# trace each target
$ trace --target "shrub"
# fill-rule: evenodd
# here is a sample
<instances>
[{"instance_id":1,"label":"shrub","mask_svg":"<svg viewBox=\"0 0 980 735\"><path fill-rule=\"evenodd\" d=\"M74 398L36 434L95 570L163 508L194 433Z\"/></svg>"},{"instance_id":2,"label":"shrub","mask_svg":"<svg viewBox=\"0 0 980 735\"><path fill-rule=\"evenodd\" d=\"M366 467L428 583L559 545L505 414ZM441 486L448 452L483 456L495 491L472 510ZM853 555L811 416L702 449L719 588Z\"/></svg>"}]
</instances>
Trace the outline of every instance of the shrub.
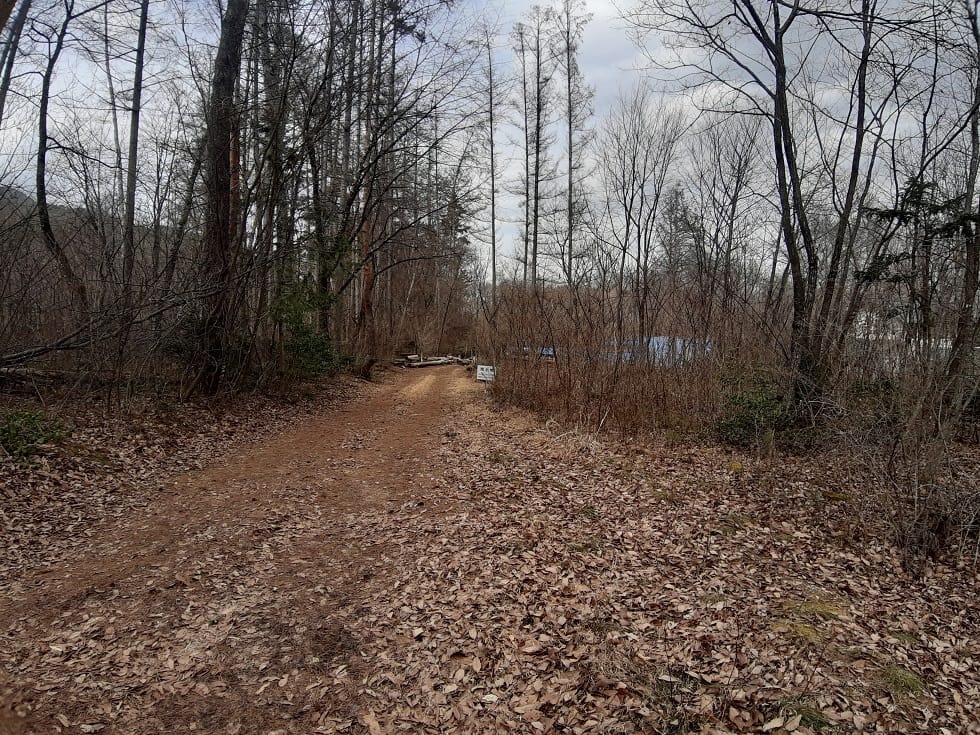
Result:
<instances>
[{"instance_id":1,"label":"shrub","mask_svg":"<svg viewBox=\"0 0 980 735\"><path fill-rule=\"evenodd\" d=\"M759 448L771 443L776 432L791 425L791 416L784 403L778 386L772 379L759 372L752 372L737 379L731 387L727 396L725 410L717 425L718 434L722 440L738 446Z\"/></svg>"},{"instance_id":2,"label":"shrub","mask_svg":"<svg viewBox=\"0 0 980 735\"><path fill-rule=\"evenodd\" d=\"M912 573L921 573L928 561L939 561L949 552L973 555L975 560L980 541L980 485L974 463L959 451L952 451L945 445L936 440L931 445L910 447L901 446L891 454L887 464L878 464L876 474L884 480L891 512L887 516L891 524L894 540L900 552L903 568Z\"/></svg>"},{"instance_id":3,"label":"shrub","mask_svg":"<svg viewBox=\"0 0 980 735\"><path fill-rule=\"evenodd\" d=\"M250 373L250 357L254 341L250 335L240 330L220 332L220 328L200 315L188 314L181 317L173 326L162 342L162 348L165 353L176 358L175 363L182 369L190 368L190 373L199 374L214 359L208 353L209 346L216 342L220 343L222 349L220 370L222 383L227 386L240 386L255 378L254 370Z\"/></svg>"},{"instance_id":4,"label":"shrub","mask_svg":"<svg viewBox=\"0 0 980 735\"><path fill-rule=\"evenodd\" d=\"M317 310L324 305L323 297L303 283L277 297L272 306L273 314L282 322L286 335L283 346L287 360L286 369L294 377L308 378L335 373L350 363L350 358L337 352L329 335L316 333L312 326Z\"/></svg>"},{"instance_id":5,"label":"shrub","mask_svg":"<svg viewBox=\"0 0 980 735\"><path fill-rule=\"evenodd\" d=\"M59 441L66 435L66 431L59 421L45 417L40 411L21 410L0 414L0 449L8 455L18 457L27 457L35 454L41 445Z\"/></svg>"},{"instance_id":6,"label":"shrub","mask_svg":"<svg viewBox=\"0 0 980 735\"><path fill-rule=\"evenodd\" d=\"M349 360L336 352L329 336L315 334L308 328L295 329L285 342L285 351L289 361L289 369L292 374L301 377L314 377L320 375L327 375L335 373L343 367Z\"/></svg>"}]
</instances>

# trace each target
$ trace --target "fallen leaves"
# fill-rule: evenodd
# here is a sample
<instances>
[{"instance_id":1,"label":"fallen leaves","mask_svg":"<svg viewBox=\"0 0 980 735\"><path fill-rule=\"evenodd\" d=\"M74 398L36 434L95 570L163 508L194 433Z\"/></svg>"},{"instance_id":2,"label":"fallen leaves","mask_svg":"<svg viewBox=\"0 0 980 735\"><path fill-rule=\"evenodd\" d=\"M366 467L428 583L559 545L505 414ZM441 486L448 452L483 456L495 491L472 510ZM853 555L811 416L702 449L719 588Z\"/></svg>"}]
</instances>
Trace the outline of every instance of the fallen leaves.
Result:
<instances>
[{"instance_id":1,"label":"fallen leaves","mask_svg":"<svg viewBox=\"0 0 980 735\"><path fill-rule=\"evenodd\" d=\"M384 732L378 720L372 712L366 712L361 715L360 721L367 729L370 735L380 735Z\"/></svg>"},{"instance_id":2,"label":"fallen leaves","mask_svg":"<svg viewBox=\"0 0 980 735\"><path fill-rule=\"evenodd\" d=\"M404 440L386 454L376 448L394 428L394 417L374 416L370 426L356 425L309 486L261 488L276 499L275 512L252 517L254 502L243 496L231 519L203 525L184 549L134 584L100 588L43 626L16 620L7 631L12 647L0 659L51 726L70 733L105 722L107 732L150 733L173 731L281 733L656 733L977 732L973 708L980 691L976 577L941 567L921 582L908 579L889 563L890 550L869 536L858 546L836 533L832 518L814 515L807 479L820 469L797 463L777 469L709 446L649 443L641 452L611 440L573 433L557 434L516 411L495 412L478 398L465 400L454 415L411 416L433 393L407 391L391 404L431 439L425 454L402 459ZM392 501L339 507L316 500L324 487L354 481L375 483ZM338 458L366 455L392 477L358 473Z\"/></svg>"},{"instance_id":3,"label":"fallen leaves","mask_svg":"<svg viewBox=\"0 0 980 735\"><path fill-rule=\"evenodd\" d=\"M199 469L244 442L316 415L326 405L336 404L356 394L353 384L340 382L298 401L287 402L257 395L242 397L233 404L211 406L204 404L134 406L131 412L109 415L88 403L67 407L72 432L61 445L27 461L0 455L0 594L20 592L16 582L20 571L57 563L92 544L101 526L136 513L162 494L172 492L172 476Z\"/></svg>"},{"instance_id":4,"label":"fallen leaves","mask_svg":"<svg viewBox=\"0 0 980 735\"><path fill-rule=\"evenodd\" d=\"M474 405L461 420L458 438L445 451L450 491L461 497L461 511L445 518L416 516L387 524L363 515L357 519L355 533L386 536L417 564L393 577L382 595L372 596L364 629L378 631L364 651L381 681L396 672L403 690L435 691L442 696L399 703L389 690L368 683L396 722L435 722L427 731L494 732L534 730L644 732L667 731L813 733L832 724L888 732L915 731L925 721L912 701L881 703L874 676L861 674L864 657L881 662L894 650L878 630L922 619L927 608L948 626L951 605L929 603L945 594L965 602L975 582L955 575L925 589L883 564L890 550L872 543L857 554L812 522L805 493L787 492L752 486L756 471L752 458L742 458L735 478L722 451L694 446L628 453L615 443L569 434L557 438L547 430ZM971 722L972 714L956 700L978 688L976 672L947 680L956 697L932 689L930 712L954 728ZM465 648L468 641L478 641L489 669L483 674L455 666L439 652ZM975 622L958 617L956 623L972 651L976 640ZM931 655L907 637L898 642L923 663ZM412 631L424 625L425 636L398 635L398 629ZM946 637L933 627L929 640Z\"/></svg>"}]
</instances>

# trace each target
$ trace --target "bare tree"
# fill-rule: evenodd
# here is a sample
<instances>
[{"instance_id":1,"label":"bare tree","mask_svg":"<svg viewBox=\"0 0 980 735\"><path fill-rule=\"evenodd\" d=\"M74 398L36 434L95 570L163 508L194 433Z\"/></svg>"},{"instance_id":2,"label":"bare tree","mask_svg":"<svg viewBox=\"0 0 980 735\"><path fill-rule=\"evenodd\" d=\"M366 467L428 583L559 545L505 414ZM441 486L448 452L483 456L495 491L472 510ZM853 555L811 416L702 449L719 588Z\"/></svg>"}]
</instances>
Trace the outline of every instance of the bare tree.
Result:
<instances>
[{"instance_id":1,"label":"bare tree","mask_svg":"<svg viewBox=\"0 0 980 735\"><path fill-rule=\"evenodd\" d=\"M669 69L689 72L685 82L702 90L703 105L737 114L761 115L768 121L772 138L771 155L777 186L782 239L790 274L793 307L790 344L794 404L817 401L832 378L838 345L847 325L838 307L845 289L857 294L846 270L862 232L866 206L873 192L896 200L902 193L877 174L889 133L889 112L899 100L896 96L917 56L908 52L929 20L897 6L863 0L859 5L843 9L801 4L740 0L732 5L711 2L694 6L659 0L644 4L630 19L640 32L661 32L678 54ZM827 84L841 90L845 97L835 104L827 104L815 90ZM816 211L834 212L831 227L815 226ZM818 174L808 162L814 158L822 162ZM814 198L825 193L824 201L816 208ZM816 60L833 56L832 66Z\"/></svg>"},{"instance_id":2,"label":"bare tree","mask_svg":"<svg viewBox=\"0 0 980 735\"><path fill-rule=\"evenodd\" d=\"M589 138L586 126L592 113L591 104L593 92L584 79L578 64L578 56L585 27L592 16L583 10L584 4L578 0L562 0L556 15L555 53L559 71L562 76L562 94L564 109L565 155L566 159L564 227L559 244L561 264L567 283L572 286L575 282L575 244L581 230L584 208L583 181L587 175L585 160Z\"/></svg>"},{"instance_id":3,"label":"bare tree","mask_svg":"<svg viewBox=\"0 0 980 735\"><path fill-rule=\"evenodd\" d=\"M553 109L555 62L550 34L554 24L554 11L535 5L528 12L527 19L516 24L512 33L513 46L518 63L520 98L518 105L520 114L519 124L524 138L523 204L524 212L524 278L536 289L539 279L538 270L543 218L549 186L554 178L553 163L550 153L553 137L550 129L554 114Z\"/></svg>"},{"instance_id":4,"label":"bare tree","mask_svg":"<svg viewBox=\"0 0 980 735\"><path fill-rule=\"evenodd\" d=\"M10 88L12 73L20 41L31 7L31 0L23 0L11 26L10 27L0 55L0 124L3 120L7 97ZM4 9L0 7L0 33L5 28L7 17L4 17ZM15 4L14 0L3 0L8 16Z\"/></svg>"},{"instance_id":5,"label":"bare tree","mask_svg":"<svg viewBox=\"0 0 980 735\"><path fill-rule=\"evenodd\" d=\"M18 242L27 261L0 292L37 298L36 317L1 347L0 363L20 362L102 344L85 352L86 369L100 370L114 361L116 379L141 369L190 389L212 391L275 378L312 355L324 367L336 363L336 350L383 352L401 340L409 304L437 289L439 308L425 313L432 323L457 324L466 307L468 220L475 216L474 136L485 101L474 84L480 53L453 3L235 0L219 11L217 45L194 35L215 12L207 5L47 1L31 18L25 1L4 36L2 92L39 102L16 110L34 122L34 192L20 192L22 174L6 166L2 182L13 225L6 242ZM74 89L59 87L61 71L78 58L100 71L83 78L85 106ZM428 270L425 264L442 260L456 266ZM182 359L159 361L162 349ZM6 301L0 313L19 309ZM42 73L20 73L34 64Z\"/></svg>"},{"instance_id":6,"label":"bare tree","mask_svg":"<svg viewBox=\"0 0 980 735\"><path fill-rule=\"evenodd\" d=\"M487 30L483 38L487 57L487 89L488 95L487 118L489 148L490 188L490 242L491 302L490 306L491 314L495 314L497 306L497 190L498 192L496 135L497 119L496 104L497 80L495 76L494 53L494 36Z\"/></svg>"},{"instance_id":7,"label":"bare tree","mask_svg":"<svg viewBox=\"0 0 980 735\"><path fill-rule=\"evenodd\" d=\"M601 212L602 231L618 254L618 291L626 294L628 281L634 300L634 319L630 320L635 338L638 342L648 338L658 220L670 173L685 124L684 116L678 109L659 104L648 86L640 85L620 99L619 103L607 120L599 140L604 199ZM621 305L617 318L618 341L622 341L627 331L627 317Z\"/></svg>"},{"instance_id":8,"label":"bare tree","mask_svg":"<svg viewBox=\"0 0 980 735\"><path fill-rule=\"evenodd\" d=\"M64 48L71 24L87 11L75 12L74 0L67 0L60 23L47 29L48 58L43 72L39 97L36 165L35 170L35 180L38 220L44 244L58 264L62 275L77 300L77 306L81 311L83 320L88 317L89 305L88 291L82 278L69 258L64 245L54 231L47 195L48 157L51 141L49 135L49 110L51 99L51 91L58 62Z\"/></svg>"},{"instance_id":9,"label":"bare tree","mask_svg":"<svg viewBox=\"0 0 980 735\"><path fill-rule=\"evenodd\" d=\"M222 19L217 53L215 57L207 113L205 169L205 179L208 203L204 234L206 284L210 294L206 301L206 315L203 330L205 364L201 374L202 384L208 391L216 391L221 385L228 367L228 348L234 324L232 285L234 278L234 253L236 230L233 182L233 155L238 134L238 112L235 102L235 91L240 72L243 39L249 4L248 0L230 0Z\"/></svg>"}]
</instances>

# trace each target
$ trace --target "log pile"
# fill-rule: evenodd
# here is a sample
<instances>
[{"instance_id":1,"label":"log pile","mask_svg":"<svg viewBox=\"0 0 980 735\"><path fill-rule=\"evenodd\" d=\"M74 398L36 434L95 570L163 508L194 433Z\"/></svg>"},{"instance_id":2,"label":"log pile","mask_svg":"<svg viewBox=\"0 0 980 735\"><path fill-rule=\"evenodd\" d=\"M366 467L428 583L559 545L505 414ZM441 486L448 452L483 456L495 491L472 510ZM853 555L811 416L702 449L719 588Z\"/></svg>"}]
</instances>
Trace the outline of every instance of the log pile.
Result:
<instances>
[{"instance_id":1,"label":"log pile","mask_svg":"<svg viewBox=\"0 0 980 735\"><path fill-rule=\"evenodd\" d=\"M465 358L451 355L422 357L421 356L412 354L393 360L392 364L399 366L410 368L419 368L446 365L463 365L465 366L473 364L472 358Z\"/></svg>"}]
</instances>

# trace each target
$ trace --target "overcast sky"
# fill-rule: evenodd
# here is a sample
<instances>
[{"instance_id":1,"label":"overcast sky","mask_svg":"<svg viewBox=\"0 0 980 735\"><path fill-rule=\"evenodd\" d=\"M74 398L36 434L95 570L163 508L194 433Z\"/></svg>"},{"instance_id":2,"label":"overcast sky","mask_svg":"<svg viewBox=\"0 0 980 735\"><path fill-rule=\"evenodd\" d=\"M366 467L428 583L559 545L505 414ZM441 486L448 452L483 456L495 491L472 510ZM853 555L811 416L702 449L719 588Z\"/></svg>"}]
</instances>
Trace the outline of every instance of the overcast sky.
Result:
<instances>
[{"instance_id":1,"label":"overcast sky","mask_svg":"<svg viewBox=\"0 0 980 735\"><path fill-rule=\"evenodd\" d=\"M629 88L637 77L634 70L642 61L642 56L627 33L620 8L627 11L636 0L622 0L615 3L605 0L586 0L587 11L593 15L586 29L579 59L581 68L587 81L595 90L595 111L601 115L614 101L620 88ZM514 0L469 0L485 6L487 14L491 19L499 12L500 20L501 46L508 47L507 37L514 24L526 15L531 3ZM545 0L541 0L539 4L546 7L552 4Z\"/></svg>"},{"instance_id":2,"label":"overcast sky","mask_svg":"<svg viewBox=\"0 0 980 735\"><path fill-rule=\"evenodd\" d=\"M583 41L580 63L585 76L596 92L595 104L597 113L605 113L615 100L620 88L629 89L639 76L635 70L642 62L642 56L628 35L619 11L611 2L588 3L594 17L587 27ZM629 7L619 2L620 7Z\"/></svg>"},{"instance_id":3,"label":"overcast sky","mask_svg":"<svg viewBox=\"0 0 980 735\"><path fill-rule=\"evenodd\" d=\"M621 90L629 90L641 76L636 70L643 62L643 55L630 38L622 17L622 10L628 10L637 0L618 0L615 4L609 0L587 0L584 4L592 17L586 27L578 61L584 77L594 91L592 127L598 127L608 111L614 104ZM514 62L509 37L514 24L525 17L532 3L515 0L467 0L474 10L485 13L490 23L499 16L498 64L508 65ZM497 185L501 190L498 195L498 243L502 256L512 256L519 239L520 204L517 198L504 191L508 182L502 181ZM504 131L503 151L497 165L503 167L502 178L515 179L520 175L519 153L516 145L507 150L507 139L517 140L516 131ZM545 7L557 5L558 1L539 0L539 4Z\"/></svg>"}]
</instances>

